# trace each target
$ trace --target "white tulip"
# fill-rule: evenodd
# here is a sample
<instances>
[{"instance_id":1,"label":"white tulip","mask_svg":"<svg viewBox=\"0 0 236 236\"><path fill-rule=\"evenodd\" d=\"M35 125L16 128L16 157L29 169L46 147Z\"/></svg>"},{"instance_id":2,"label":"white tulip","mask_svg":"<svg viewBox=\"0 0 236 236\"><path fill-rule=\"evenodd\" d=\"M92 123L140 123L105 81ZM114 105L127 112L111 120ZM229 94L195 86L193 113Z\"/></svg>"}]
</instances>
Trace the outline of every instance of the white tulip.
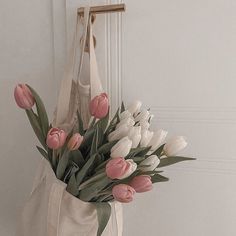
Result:
<instances>
[{"instance_id":1,"label":"white tulip","mask_svg":"<svg viewBox=\"0 0 236 236\"><path fill-rule=\"evenodd\" d=\"M129 168L126 173L122 176L117 179L124 179L130 176L137 168L137 164L131 159L127 159L126 162L128 162L130 164Z\"/></svg>"},{"instance_id":2,"label":"white tulip","mask_svg":"<svg viewBox=\"0 0 236 236\"><path fill-rule=\"evenodd\" d=\"M116 140L118 140L126 136L127 136L128 133L131 127L126 124L122 124L119 128L115 130L108 135L108 139L110 142Z\"/></svg>"},{"instance_id":3,"label":"white tulip","mask_svg":"<svg viewBox=\"0 0 236 236\"><path fill-rule=\"evenodd\" d=\"M111 151L111 155L109 155L113 158L120 157L126 157L130 151L130 150L132 146L132 141L127 137L125 137L120 140L112 147Z\"/></svg>"},{"instance_id":4,"label":"white tulip","mask_svg":"<svg viewBox=\"0 0 236 236\"><path fill-rule=\"evenodd\" d=\"M140 123L141 129L142 131L147 130L149 129L150 125L150 123L149 122L145 120L146 121L141 121Z\"/></svg>"},{"instance_id":5,"label":"white tulip","mask_svg":"<svg viewBox=\"0 0 236 236\"><path fill-rule=\"evenodd\" d=\"M130 127L134 125L135 123L133 118L129 117L123 119L116 125L116 129L117 129L124 124L125 124Z\"/></svg>"},{"instance_id":6,"label":"white tulip","mask_svg":"<svg viewBox=\"0 0 236 236\"><path fill-rule=\"evenodd\" d=\"M122 120L125 119L129 117L132 117L132 114L127 110L126 110L122 112L119 117L121 121Z\"/></svg>"},{"instance_id":7,"label":"white tulip","mask_svg":"<svg viewBox=\"0 0 236 236\"><path fill-rule=\"evenodd\" d=\"M154 132L147 130L143 130L145 131L142 131L141 135L141 139L140 146L143 147L147 147L151 140L153 136Z\"/></svg>"},{"instance_id":8,"label":"white tulip","mask_svg":"<svg viewBox=\"0 0 236 236\"><path fill-rule=\"evenodd\" d=\"M139 126L137 127L132 127L129 132L128 135L129 138L132 142L132 148L136 148L139 144L141 140L141 127Z\"/></svg>"},{"instance_id":9,"label":"white tulip","mask_svg":"<svg viewBox=\"0 0 236 236\"><path fill-rule=\"evenodd\" d=\"M148 157L139 164L140 165L139 169L142 171L152 171L156 169L160 162L160 160L156 155L152 155Z\"/></svg>"},{"instance_id":10,"label":"white tulip","mask_svg":"<svg viewBox=\"0 0 236 236\"><path fill-rule=\"evenodd\" d=\"M168 141L167 142L164 147L164 152L166 156L172 156L176 155L179 151L183 150L187 145L187 143L184 138L183 136L178 136L173 138Z\"/></svg>"},{"instance_id":11,"label":"white tulip","mask_svg":"<svg viewBox=\"0 0 236 236\"><path fill-rule=\"evenodd\" d=\"M142 105L142 102L140 101L136 101L134 102L129 106L127 110L133 115L134 115L139 112Z\"/></svg>"},{"instance_id":12,"label":"white tulip","mask_svg":"<svg viewBox=\"0 0 236 236\"><path fill-rule=\"evenodd\" d=\"M151 150L154 151L163 143L168 133L167 131L161 129L157 131L156 131L153 136L151 140L148 145L149 146L151 146Z\"/></svg>"},{"instance_id":13,"label":"white tulip","mask_svg":"<svg viewBox=\"0 0 236 236\"><path fill-rule=\"evenodd\" d=\"M148 121L148 119L150 116L150 112L147 110L142 110L135 118L135 122L141 122Z\"/></svg>"}]
</instances>

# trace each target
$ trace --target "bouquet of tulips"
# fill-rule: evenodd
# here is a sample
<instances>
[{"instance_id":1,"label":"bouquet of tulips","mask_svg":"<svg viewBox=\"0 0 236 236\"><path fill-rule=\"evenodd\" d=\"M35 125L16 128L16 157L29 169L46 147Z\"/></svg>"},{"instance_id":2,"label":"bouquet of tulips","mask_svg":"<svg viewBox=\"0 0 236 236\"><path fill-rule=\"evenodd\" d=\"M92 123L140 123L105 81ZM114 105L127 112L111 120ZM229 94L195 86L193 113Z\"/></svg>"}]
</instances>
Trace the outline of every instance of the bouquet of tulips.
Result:
<instances>
[{"instance_id":1,"label":"bouquet of tulips","mask_svg":"<svg viewBox=\"0 0 236 236\"><path fill-rule=\"evenodd\" d=\"M187 160L192 160L192 158L177 156L178 152L185 148L187 144L185 140L182 136L174 137L165 142L167 131L163 130L158 130L154 132L150 130L150 123L153 116L149 110L141 109L141 102L137 101L126 108L123 102L112 119L110 119L109 108L109 103L107 95L103 93L95 97L91 100L89 108L92 119L87 129L85 129L79 111L77 114L77 123L71 131L67 133L59 127L53 127L49 124L47 114L44 106L39 96L30 86L23 84L16 85L15 92L14 92L16 103L25 110L32 127L40 142L42 147L36 146L40 153L48 160L58 179L66 183L68 192L82 200L88 202L106 202L116 200L123 203L127 203L133 200L135 193L139 193L149 191L153 188L153 183L168 181L168 178L161 175L161 168L179 162ZM36 104L36 110L32 109Z\"/></svg>"}]
</instances>

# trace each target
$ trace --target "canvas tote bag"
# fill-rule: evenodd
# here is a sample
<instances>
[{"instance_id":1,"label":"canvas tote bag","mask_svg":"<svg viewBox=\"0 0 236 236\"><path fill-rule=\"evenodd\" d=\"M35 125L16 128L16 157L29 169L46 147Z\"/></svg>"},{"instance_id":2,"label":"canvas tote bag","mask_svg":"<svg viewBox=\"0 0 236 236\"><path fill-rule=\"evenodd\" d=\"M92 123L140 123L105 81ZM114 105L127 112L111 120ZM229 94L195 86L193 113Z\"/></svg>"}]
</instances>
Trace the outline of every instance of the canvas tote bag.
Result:
<instances>
[{"instance_id":1,"label":"canvas tote bag","mask_svg":"<svg viewBox=\"0 0 236 236\"><path fill-rule=\"evenodd\" d=\"M98 223L96 210L93 204L88 202L84 202L67 192L65 183L57 179L49 163L43 158L37 170L32 191L23 209L16 234L18 236L97 236ZM101 83L98 74L97 66L93 42L92 29L92 23L89 14L89 7L86 7L84 17L84 27L82 40L80 42L78 26L80 21L77 18L77 23L72 52L64 78L61 83L61 87L59 95L58 104L55 114L54 125L63 126L70 131L75 121L75 110L78 109L83 114L88 111L86 105L92 97L96 95L102 91ZM110 203L111 207L111 215L107 225L101 236L122 236L123 226L123 219L121 203L115 201ZM90 71L90 84L85 86L80 81L81 72L83 61L84 51L86 38L88 34L88 27L90 41L89 45ZM79 67L77 63L78 46L82 44L81 49ZM84 122L88 124L89 118L88 112L83 115Z\"/></svg>"}]
</instances>

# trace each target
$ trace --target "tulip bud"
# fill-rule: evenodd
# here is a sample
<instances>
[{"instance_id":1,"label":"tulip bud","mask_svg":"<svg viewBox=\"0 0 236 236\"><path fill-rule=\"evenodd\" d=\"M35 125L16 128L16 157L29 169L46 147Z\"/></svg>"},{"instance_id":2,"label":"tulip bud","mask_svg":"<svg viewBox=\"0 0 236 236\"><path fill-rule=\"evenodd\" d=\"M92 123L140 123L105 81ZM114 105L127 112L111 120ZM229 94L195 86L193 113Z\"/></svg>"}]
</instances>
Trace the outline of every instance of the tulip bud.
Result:
<instances>
[{"instance_id":1,"label":"tulip bud","mask_svg":"<svg viewBox=\"0 0 236 236\"><path fill-rule=\"evenodd\" d=\"M152 155L148 157L139 164L140 165L139 169L144 172L148 171L152 171L158 166L160 162L159 158L155 155Z\"/></svg>"},{"instance_id":2,"label":"tulip bud","mask_svg":"<svg viewBox=\"0 0 236 236\"><path fill-rule=\"evenodd\" d=\"M167 142L164 147L164 152L166 156L172 156L176 155L179 151L183 150L187 145L187 143L184 138L183 136L178 136L173 138L168 141Z\"/></svg>"},{"instance_id":3,"label":"tulip bud","mask_svg":"<svg viewBox=\"0 0 236 236\"><path fill-rule=\"evenodd\" d=\"M118 157L126 157L130 151L130 150L132 146L132 141L127 137L125 137L123 138L116 143L111 149L111 155L109 155L113 158Z\"/></svg>"},{"instance_id":4,"label":"tulip bud","mask_svg":"<svg viewBox=\"0 0 236 236\"><path fill-rule=\"evenodd\" d=\"M147 175L139 175L141 176L136 176L133 178L129 184L130 186L134 188L136 192L140 193L142 192L146 192L152 190L153 186L152 185L151 177Z\"/></svg>"},{"instance_id":5,"label":"tulip bud","mask_svg":"<svg viewBox=\"0 0 236 236\"><path fill-rule=\"evenodd\" d=\"M150 112L147 110L142 110L135 118L135 122L139 122L148 121L148 120L150 116Z\"/></svg>"},{"instance_id":6,"label":"tulip bud","mask_svg":"<svg viewBox=\"0 0 236 236\"><path fill-rule=\"evenodd\" d=\"M70 139L67 145L68 149L72 151L73 150L77 150L80 146L83 140L83 135L82 137L79 133L75 133Z\"/></svg>"},{"instance_id":7,"label":"tulip bud","mask_svg":"<svg viewBox=\"0 0 236 236\"><path fill-rule=\"evenodd\" d=\"M48 133L47 135L47 139L46 142L48 147L52 149L57 149L63 146L66 140L67 135L64 130L57 128L51 128Z\"/></svg>"},{"instance_id":8,"label":"tulip bud","mask_svg":"<svg viewBox=\"0 0 236 236\"><path fill-rule=\"evenodd\" d=\"M15 100L17 104L20 108L26 109L30 109L34 106L35 102L35 100L30 90L27 85L23 84L19 84L15 87L14 94Z\"/></svg>"},{"instance_id":9,"label":"tulip bud","mask_svg":"<svg viewBox=\"0 0 236 236\"><path fill-rule=\"evenodd\" d=\"M132 201L135 193L135 191L131 186L124 184L117 184L119 185L115 185L112 190L112 194L115 200L116 200L123 203L127 203Z\"/></svg>"},{"instance_id":10,"label":"tulip bud","mask_svg":"<svg viewBox=\"0 0 236 236\"><path fill-rule=\"evenodd\" d=\"M137 165L134 161L130 159L126 160L124 158L120 157L117 157L112 159L107 163L106 168L106 173L109 178L114 179L123 179L128 177L137 169Z\"/></svg>"},{"instance_id":11,"label":"tulip bud","mask_svg":"<svg viewBox=\"0 0 236 236\"><path fill-rule=\"evenodd\" d=\"M113 141L118 140L126 136L127 136L128 133L130 129L130 126L126 125L128 124L124 124L122 125L117 129L112 132L108 135L108 139L110 142Z\"/></svg>"},{"instance_id":12,"label":"tulip bud","mask_svg":"<svg viewBox=\"0 0 236 236\"><path fill-rule=\"evenodd\" d=\"M132 148L136 148L139 144L141 140L141 127L139 126L135 127L132 127L129 132L128 135L129 138L132 142Z\"/></svg>"},{"instance_id":13,"label":"tulip bud","mask_svg":"<svg viewBox=\"0 0 236 236\"><path fill-rule=\"evenodd\" d=\"M138 101L136 101L130 105L127 110L133 115L137 114L139 112L142 105L142 102Z\"/></svg>"},{"instance_id":14,"label":"tulip bud","mask_svg":"<svg viewBox=\"0 0 236 236\"><path fill-rule=\"evenodd\" d=\"M133 116L132 115L128 110L127 110L126 110L122 112L119 117L121 121L122 120Z\"/></svg>"},{"instance_id":15,"label":"tulip bud","mask_svg":"<svg viewBox=\"0 0 236 236\"><path fill-rule=\"evenodd\" d=\"M151 140L148 145L149 146L151 146L151 150L153 151L157 149L164 141L166 137L168 132L164 130L160 130L162 129L158 130L159 131L155 132Z\"/></svg>"},{"instance_id":16,"label":"tulip bud","mask_svg":"<svg viewBox=\"0 0 236 236\"><path fill-rule=\"evenodd\" d=\"M129 127L133 126L135 123L133 118L129 117L127 118L125 118L120 121L116 126L116 130L117 129L121 126L125 124L126 125Z\"/></svg>"},{"instance_id":17,"label":"tulip bud","mask_svg":"<svg viewBox=\"0 0 236 236\"><path fill-rule=\"evenodd\" d=\"M108 97L106 93L101 93L101 94L97 96L92 99L89 106L90 110L90 114L96 118L100 119L105 117L107 115L109 108L109 106Z\"/></svg>"},{"instance_id":18,"label":"tulip bud","mask_svg":"<svg viewBox=\"0 0 236 236\"><path fill-rule=\"evenodd\" d=\"M148 130L144 130L143 132L142 130L141 137L142 135L140 145L142 147L147 147L153 136L154 132L152 132Z\"/></svg>"}]
</instances>

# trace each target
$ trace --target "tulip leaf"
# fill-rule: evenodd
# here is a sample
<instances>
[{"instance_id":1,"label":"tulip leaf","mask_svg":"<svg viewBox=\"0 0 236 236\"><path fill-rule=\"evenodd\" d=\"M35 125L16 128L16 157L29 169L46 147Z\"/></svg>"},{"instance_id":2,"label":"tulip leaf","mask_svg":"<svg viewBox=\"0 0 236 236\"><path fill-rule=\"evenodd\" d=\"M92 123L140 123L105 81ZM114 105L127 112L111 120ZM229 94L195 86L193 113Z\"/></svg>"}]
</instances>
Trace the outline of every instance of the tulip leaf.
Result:
<instances>
[{"instance_id":1,"label":"tulip leaf","mask_svg":"<svg viewBox=\"0 0 236 236\"><path fill-rule=\"evenodd\" d=\"M98 227L97 236L101 236L109 220L111 213L111 207L109 203L105 202L100 202L102 203L97 202L96 203L92 203L95 205L97 213L98 223Z\"/></svg>"},{"instance_id":2,"label":"tulip leaf","mask_svg":"<svg viewBox=\"0 0 236 236\"><path fill-rule=\"evenodd\" d=\"M40 97L34 89L28 85L27 85L31 92L35 100L36 104L37 111L40 122L40 125L42 129L44 137L46 137L49 129L49 123L47 113L44 105Z\"/></svg>"},{"instance_id":3,"label":"tulip leaf","mask_svg":"<svg viewBox=\"0 0 236 236\"><path fill-rule=\"evenodd\" d=\"M169 180L170 179L166 177L159 174L154 174L156 175L151 176L152 183L163 182L165 182Z\"/></svg>"},{"instance_id":4,"label":"tulip leaf","mask_svg":"<svg viewBox=\"0 0 236 236\"><path fill-rule=\"evenodd\" d=\"M126 158L131 158L137 156L145 156L148 151L149 151L151 147L137 147L139 148L135 148L131 149L131 150L127 156Z\"/></svg>"},{"instance_id":5,"label":"tulip leaf","mask_svg":"<svg viewBox=\"0 0 236 236\"><path fill-rule=\"evenodd\" d=\"M90 145L91 145L91 141L92 142L95 130L95 129L94 127L89 129L85 132L83 141L80 147L81 149Z\"/></svg>"},{"instance_id":6,"label":"tulip leaf","mask_svg":"<svg viewBox=\"0 0 236 236\"><path fill-rule=\"evenodd\" d=\"M157 155L159 158L164 148L165 144L164 144L162 145L155 151L150 155Z\"/></svg>"},{"instance_id":7,"label":"tulip leaf","mask_svg":"<svg viewBox=\"0 0 236 236\"><path fill-rule=\"evenodd\" d=\"M82 167L85 163L84 157L83 156L80 150L75 150L71 151L69 155L69 159L73 161L74 163L80 167Z\"/></svg>"},{"instance_id":8,"label":"tulip leaf","mask_svg":"<svg viewBox=\"0 0 236 236\"><path fill-rule=\"evenodd\" d=\"M40 127L40 124L38 122L37 115L33 112L32 108L31 110L25 110L31 125L38 139L42 145L46 150L47 146L45 142L45 137L44 137Z\"/></svg>"},{"instance_id":9,"label":"tulip leaf","mask_svg":"<svg viewBox=\"0 0 236 236\"><path fill-rule=\"evenodd\" d=\"M95 197L97 196L99 192L103 190L107 185L113 182L113 180L109 179L106 175L104 178L100 179L97 181L92 185L87 187L80 191L79 196L80 199L84 201L90 201Z\"/></svg>"},{"instance_id":10,"label":"tulip leaf","mask_svg":"<svg viewBox=\"0 0 236 236\"><path fill-rule=\"evenodd\" d=\"M83 121L79 112L80 111L77 111L78 125L78 130L81 135L84 135L84 130Z\"/></svg>"},{"instance_id":11,"label":"tulip leaf","mask_svg":"<svg viewBox=\"0 0 236 236\"><path fill-rule=\"evenodd\" d=\"M79 192L77 183L76 179L75 174L72 174L70 178L66 189L67 189L68 192L75 196L77 196Z\"/></svg>"},{"instance_id":12,"label":"tulip leaf","mask_svg":"<svg viewBox=\"0 0 236 236\"><path fill-rule=\"evenodd\" d=\"M122 100L121 107L121 113L125 111L125 106L123 101Z\"/></svg>"},{"instance_id":13,"label":"tulip leaf","mask_svg":"<svg viewBox=\"0 0 236 236\"><path fill-rule=\"evenodd\" d=\"M118 124L119 118L119 113L120 109L118 108L114 116L110 122L109 126L108 127L105 134L107 135L111 132L113 131L116 126L117 122Z\"/></svg>"},{"instance_id":14,"label":"tulip leaf","mask_svg":"<svg viewBox=\"0 0 236 236\"><path fill-rule=\"evenodd\" d=\"M99 133L98 127L97 125L93 138L90 152L90 156L91 156L95 153L96 153L98 148L98 144L99 140L97 139L99 139L98 135L99 135L98 131Z\"/></svg>"},{"instance_id":15,"label":"tulip leaf","mask_svg":"<svg viewBox=\"0 0 236 236\"><path fill-rule=\"evenodd\" d=\"M134 162L138 162L137 163L144 161L142 160L145 160L145 157L143 156L137 156L132 158Z\"/></svg>"},{"instance_id":16,"label":"tulip leaf","mask_svg":"<svg viewBox=\"0 0 236 236\"><path fill-rule=\"evenodd\" d=\"M143 150L142 150L135 155L144 156L150 151L151 147L152 146L148 146L148 147L143 148Z\"/></svg>"},{"instance_id":17,"label":"tulip leaf","mask_svg":"<svg viewBox=\"0 0 236 236\"><path fill-rule=\"evenodd\" d=\"M43 157L46 158L50 163L50 159L47 152L42 148L38 146L36 146L36 147Z\"/></svg>"},{"instance_id":18,"label":"tulip leaf","mask_svg":"<svg viewBox=\"0 0 236 236\"><path fill-rule=\"evenodd\" d=\"M85 164L79 172L77 173L76 178L77 184L77 188L80 185L87 173L89 169L92 165L97 155L96 153L91 156L89 158Z\"/></svg>"},{"instance_id":19,"label":"tulip leaf","mask_svg":"<svg viewBox=\"0 0 236 236\"><path fill-rule=\"evenodd\" d=\"M69 150L66 149L62 155L58 163L56 170L56 175L58 179L62 179L65 173L69 160L69 152L70 154Z\"/></svg>"},{"instance_id":20,"label":"tulip leaf","mask_svg":"<svg viewBox=\"0 0 236 236\"><path fill-rule=\"evenodd\" d=\"M113 141L106 143L103 145L98 149L98 153L105 154L110 152L112 147L118 142L118 140L114 140L116 141Z\"/></svg>"},{"instance_id":21,"label":"tulip leaf","mask_svg":"<svg viewBox=\"0 0 236 236\"><path fill-rule=\"evenodd\" d=\"M191 160L197 160L194 158L185 157L177 156L172 156L168 157L162 158L160 160L160 165L159 163L158 168L167 166L172 165L179 162Z\"/></svg>"}]
</instances>

